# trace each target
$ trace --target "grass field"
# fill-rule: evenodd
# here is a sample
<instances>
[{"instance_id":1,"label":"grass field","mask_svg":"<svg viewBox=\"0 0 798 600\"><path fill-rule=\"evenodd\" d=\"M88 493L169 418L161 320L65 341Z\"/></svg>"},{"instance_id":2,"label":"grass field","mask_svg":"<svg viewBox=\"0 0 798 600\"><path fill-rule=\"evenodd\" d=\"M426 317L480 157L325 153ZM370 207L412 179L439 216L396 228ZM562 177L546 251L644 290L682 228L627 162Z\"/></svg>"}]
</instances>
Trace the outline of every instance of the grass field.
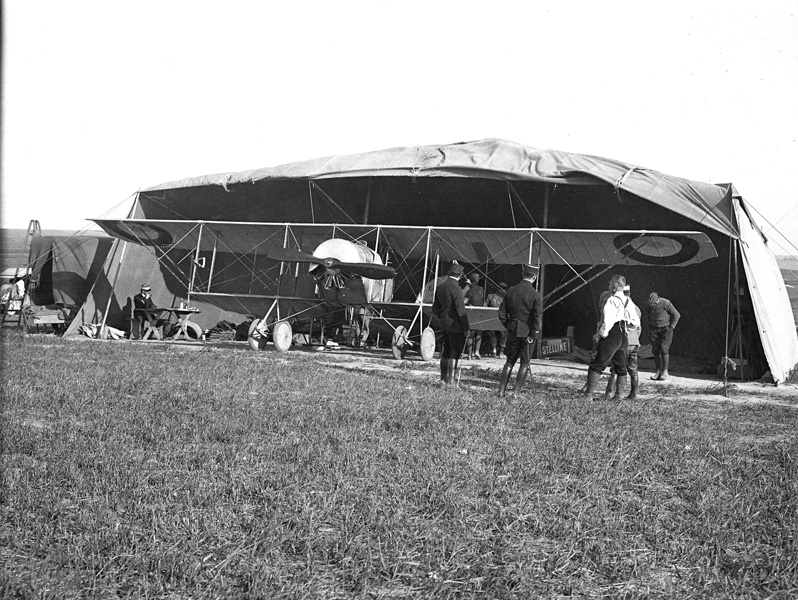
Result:
<instances>
[{"instance_id":1,"label":"grass field","mask_svg":"<svg viewBox=\"0 0 798 600\"><path fill-rule=\"evenodd\" d=\"M664 598L794 598L798 593L798 411L794 406L690 401L660 395L637 403L586 403L574 396L577 379L534 388L536 393L501 402L483 391L438 389L433 364L425 381L397 368L388 373L351 372L321 364L311 353L184 351L163 345L69 341L51 337L4 334L2 362L2 519L0 527L0 596L7 598L514 598L557 597Z\"/></svg>"}]
</instances>

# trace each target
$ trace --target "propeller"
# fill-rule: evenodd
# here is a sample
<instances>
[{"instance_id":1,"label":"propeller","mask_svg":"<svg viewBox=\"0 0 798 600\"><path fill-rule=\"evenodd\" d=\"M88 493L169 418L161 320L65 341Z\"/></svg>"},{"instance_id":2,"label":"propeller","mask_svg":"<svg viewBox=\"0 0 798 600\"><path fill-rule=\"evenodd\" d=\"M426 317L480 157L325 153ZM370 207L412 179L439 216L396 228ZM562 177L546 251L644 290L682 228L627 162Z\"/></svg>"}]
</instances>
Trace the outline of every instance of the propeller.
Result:
<instances>
[{"instance_id":1,"label":"propeller","mask_svg":"<svg viewBox=\"0 0 798 600\"><path fill-rule=\"evenodd\" d=\"M298 262L311 263L323 266L328 269L337 269L346 271L355 275L375 280L384 279L389 279L394 277L395 271L392 267L375 263L344 263L335 258L331 257L323 259L301 251L290 248L276 248L268 251L267 256L272 259L288 262Z\"/></svg>"},{"instance_id":2,"label":"propeller","mask_svg":"<svg viewBox=\"0 0 798 600\"><path fill-rule=\"evenodd\" d=\"M395 270L391 267L375 263L345 263L339 262L335 259L331 259L335 261L334 268L339 268L359 276L374 280L389 279L394 278Z\"/></svg>"}]
</instances>

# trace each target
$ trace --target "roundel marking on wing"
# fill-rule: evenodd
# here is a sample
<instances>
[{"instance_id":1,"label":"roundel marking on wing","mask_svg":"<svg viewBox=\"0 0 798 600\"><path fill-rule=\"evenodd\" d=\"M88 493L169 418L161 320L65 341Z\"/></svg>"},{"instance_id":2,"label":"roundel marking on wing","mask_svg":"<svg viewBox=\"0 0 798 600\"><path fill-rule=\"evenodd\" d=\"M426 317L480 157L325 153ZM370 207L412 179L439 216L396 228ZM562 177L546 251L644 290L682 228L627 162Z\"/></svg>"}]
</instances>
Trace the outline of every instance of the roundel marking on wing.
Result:
<instances>
[{"instance_id":1,"label":"roundel marking on wing","mask_svg":"<svg viewBox=\"0 0 798 600\"><path fill-rule=\"evenodd\" d=\"M616 248L629 259L645 264L657 266L670 266L685 263L698 255L701 245L694 239L683 235L645 234L629 233L616 236L613 241Z\"/></svg>"},{"instance_id":2,"label":"roundel marking on wing","mask_svg":"<svg viewBox=\"0 0 798 600\"><path fill-rule=\"evenodd\" d=\"M109 223L108 227L114 231L119 237L128 241L149 246L161 246L171 244L173 240L171 234L158 226L140 223Z\"/></svg>"}]
</instances>

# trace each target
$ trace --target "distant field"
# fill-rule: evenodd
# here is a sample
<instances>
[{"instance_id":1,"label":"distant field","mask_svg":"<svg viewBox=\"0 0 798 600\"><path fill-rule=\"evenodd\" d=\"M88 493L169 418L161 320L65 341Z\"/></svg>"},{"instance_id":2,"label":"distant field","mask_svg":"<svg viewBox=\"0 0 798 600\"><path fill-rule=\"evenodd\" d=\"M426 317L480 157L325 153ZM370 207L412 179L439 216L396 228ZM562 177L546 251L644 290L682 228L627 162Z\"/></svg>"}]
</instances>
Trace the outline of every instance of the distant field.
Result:
<instances>
[{"instance_id":1,"label":"distant field","mask_svg":"<svg viewBox=\"0 0 798 600\"><path fill-rule=\"evenodd\" d=\"M778 263L787 288L788 296L789 296L796 324L798 327L798 258L792 258L778 257Z\"/></svg>"},{"instance_id":2,"label":"distant field","mask_svg":"<svg viewBox=\"0 0 798 600\"><path fill-rule=\"evenodd\" d=\"M481 391L441 389L402 373L348 372L319 364L311 353L248 353L218 350L183 352L163 346L66 341L48 336L3 335L2 494L0 505L0 596L14 598L139 597L162 598L475 598L594 597L633 598L793 598L798 592L798 441L795 407L681 401L678 396L660 396L636 403L587 403L574 397L575 380L538 388L532 397L500 401Z\"/></svg>"}]
</instances>

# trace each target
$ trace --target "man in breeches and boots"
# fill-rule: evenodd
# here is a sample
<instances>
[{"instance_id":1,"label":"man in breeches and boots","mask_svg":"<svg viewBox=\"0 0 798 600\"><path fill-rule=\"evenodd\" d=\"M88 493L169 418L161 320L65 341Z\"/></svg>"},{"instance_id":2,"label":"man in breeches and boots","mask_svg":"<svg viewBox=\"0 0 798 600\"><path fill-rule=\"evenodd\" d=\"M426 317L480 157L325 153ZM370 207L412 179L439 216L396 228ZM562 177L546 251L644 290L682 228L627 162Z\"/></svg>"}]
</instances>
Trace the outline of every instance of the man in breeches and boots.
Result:
<instances>
[{"instance_id":1,"label":"man in breeches and boots","mask_svg":"<svg viewBox=\"0 0 798 600\"><path fill-rule=\"evenodd\" d=\"M436 288L432 309L433 315L439 320L443 335L443 346L440 359L441 381L446 384L453 385L456 365L464 349L466 338L469 332L469 324L462 291L458 283L463 274L463 267L454 260L449 269L447 279Z\"/></svg>"},{"instance_id":2,"label":"man in breeches and boots","mask_svg":"<svg viewBox=\"0 0 798 600\"><path fill-rule=\"evenodd\" d=\"M627 378L628 343L627 328L627 322L635 327L640 326L640 321L634 309L628 310L631 301L624 296L623 289L626 284L626 278L620 275L613 275L609 284L610 296L604 305L601 325L599 331L599 338L596 355L592 360L588 369L587 382L583 395L590 399L597 388L603 371L611 362L613 371L617 375L614 400L620 400L620 391L625 386Z\"/></svg>"},{"instance_id":3,"label":"man in breeches and boots","mask_svg":"<svg viewBox=\"0 0 798 600\"><path fill-rule=\"evenodd\" d=\"M649 297L647 311L652 350L655 362L656 374L649 379L656 380L664 380L668 378L669 358L669 350L673 337L673 331L680 318L680 314L668 299L660 298L656 292L652 292Z\"/></svg>"},{"instance_id":4,"label":"man in breeches and boots","mask_svg":"<svg viewBox=\"0 0 798 600\"><path fill-rule=\"evenodd\" d=\"M638 364L638 356L641 328L639 321L642 315L641 311L631 299L631 289L629 285L625 285L623 289L624 296L628 299L628 303L626 307L627 312L634 311L638 318L638 325L635 326L627 321L626 326L628 342L627 353L627 368L630 385L630 392L626 399L631 400L636 400L639 385ZM608 400L612 399L614 394L617 382L617 374L611 373L603 399Z\"/></svg>"},{"instance_id":5,"label":"man in breeches and boots","mask_svg":"<svg viewBox=\"0 0 798 600\"><path fill-rule=\"evenodd\" d=\"M499 319L507 331L507 342L505 350L507 359L500 377L498 396L502 397L506 395L506 389L515 363L520 359L520 363L514 390L516 394L520 392L528 375L531 356L535 348L535 343L540 335L543 309L542 295L536 290L534 285L539 269L536 265L527 264L522 266L522 281L509 290L499 309Z\"/></svg>"}]
</instances>

